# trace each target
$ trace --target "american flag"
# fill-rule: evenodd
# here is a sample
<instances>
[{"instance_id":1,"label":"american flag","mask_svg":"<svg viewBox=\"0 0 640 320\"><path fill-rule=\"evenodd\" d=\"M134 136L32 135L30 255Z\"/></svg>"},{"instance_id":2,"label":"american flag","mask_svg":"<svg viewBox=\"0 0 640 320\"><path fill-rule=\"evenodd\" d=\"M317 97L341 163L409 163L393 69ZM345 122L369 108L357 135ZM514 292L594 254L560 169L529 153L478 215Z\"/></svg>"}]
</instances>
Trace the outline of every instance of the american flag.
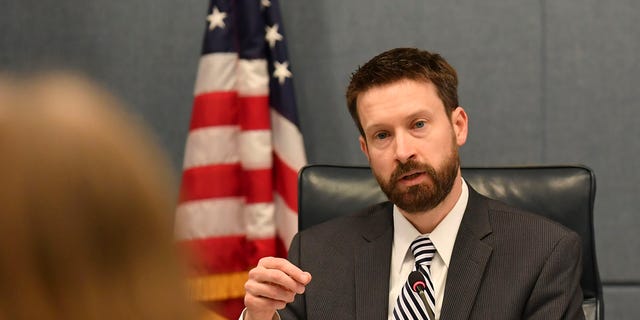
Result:
<instances>
[{"instance_id":1,"label":"american flag","mask_svg":"<svg viewBox=\"0 0 640 320\"><path fill-rule=\"evenodd\" d=\"M285 38L277 0L212 0L209 5L202 54L199 64L189 134L187 138L179 203L176 215L176 233L179 240L194 256L194 271L190 283L194 298L205 303L216 312L211 315L216 319L236 319L243 306L244 285L248 271L264 256L286 256L286 249L297 229L297 172L306 162L302 136L300 132L293 92L292 76L286 52Z\"/></svg>"}]
</instances>

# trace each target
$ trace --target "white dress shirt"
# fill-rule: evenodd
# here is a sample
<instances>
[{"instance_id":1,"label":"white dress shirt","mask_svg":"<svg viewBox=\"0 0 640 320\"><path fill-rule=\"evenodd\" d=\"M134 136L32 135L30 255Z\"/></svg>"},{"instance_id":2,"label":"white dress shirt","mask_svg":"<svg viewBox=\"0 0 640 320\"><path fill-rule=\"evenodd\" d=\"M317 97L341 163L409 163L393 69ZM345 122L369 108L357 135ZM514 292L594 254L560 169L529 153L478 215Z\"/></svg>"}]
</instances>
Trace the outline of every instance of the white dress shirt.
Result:
<instances>
[{"instance_id":1,"label":"white dress shirt","mask_svg":"<svg viewBox=\"0 0 640 320\"><path fill-rule=\"evenodd\" d=\"M434 245L437 251L432 261L430 268L431 279L434 285L436 308L434 312L436 320L440 319L440 314L445 288L446 279L452 252L458 231L468 200L468 187L463 178L461 195L451 211L445 217L428 236ZM415 259L409 245L421 234L400 212L394 204L393 214L394 224L394 234L392 248L389 283L390 287L389 298L388 319L393 320L393 310L401 290L414 266Z\"/></svg>"}]
</instances>

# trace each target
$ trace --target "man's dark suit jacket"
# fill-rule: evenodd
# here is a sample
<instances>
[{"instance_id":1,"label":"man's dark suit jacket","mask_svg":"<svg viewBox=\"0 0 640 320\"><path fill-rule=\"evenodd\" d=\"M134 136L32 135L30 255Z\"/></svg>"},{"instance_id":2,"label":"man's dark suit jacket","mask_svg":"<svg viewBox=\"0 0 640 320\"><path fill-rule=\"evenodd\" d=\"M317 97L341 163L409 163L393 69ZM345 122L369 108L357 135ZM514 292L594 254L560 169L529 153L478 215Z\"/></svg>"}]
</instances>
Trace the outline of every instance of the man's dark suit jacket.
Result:
<instances>
[{"instance_id":1,"label":"man's dark suit jacket","mask_svg":"<svg viewBox=\"0 0 640 320\"><path fill-rule=\"evenodd\" d=\"M581 246L579 236L563 226L537 215L527 213L481 195L469 187L469 200L455 242L447 277L440 320L459 319L585 319L581 306L583 298L580 286L581 266ZM392 203L384 202L352 216L338 218L302 231L293 238L288 259L303 270L311 273L313 277L304 294L296 297L295 301L279 312L283 319L337 320L341 319L380 320L388 319L389 279L393 232Z\"/></svg>"}]
</instances>

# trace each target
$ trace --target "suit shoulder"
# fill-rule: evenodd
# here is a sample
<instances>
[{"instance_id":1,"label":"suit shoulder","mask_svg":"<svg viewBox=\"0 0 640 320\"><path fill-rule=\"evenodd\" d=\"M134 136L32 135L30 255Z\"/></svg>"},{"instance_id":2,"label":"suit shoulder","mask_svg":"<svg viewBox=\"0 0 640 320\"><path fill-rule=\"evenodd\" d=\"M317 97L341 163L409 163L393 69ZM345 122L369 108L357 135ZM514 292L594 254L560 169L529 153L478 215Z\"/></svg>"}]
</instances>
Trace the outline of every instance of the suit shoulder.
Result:
<instances>
[{"instance_id":1,"label":"suit shoulder","mask_svg":"<svg viewBox=\"0 0 640 320\"><path fill-rule=\"evenodd\" d=\"M355 232L379 225L386 226L392 225L392 209L393 205L390 202L386 201L368 207L345 216L337 217L313 226L300 232L300 236L325 235L333 233L351 233Z\"/></svg>"},{"instance_id":2,"label":"suit shoulder","mask_svg":"<svg viewBox=\"0 0 640 320\"><path fill-rule=\"evenodd\" d=\"M542 239L557 241L564 237L579 238L577 234L572 230L558 222L539 214L535 213L512 206L498 200L488 199L489 216L494 232L507 232L511 234L518 234L523 237L544 238Z\"/></svg>"}]
</instances>

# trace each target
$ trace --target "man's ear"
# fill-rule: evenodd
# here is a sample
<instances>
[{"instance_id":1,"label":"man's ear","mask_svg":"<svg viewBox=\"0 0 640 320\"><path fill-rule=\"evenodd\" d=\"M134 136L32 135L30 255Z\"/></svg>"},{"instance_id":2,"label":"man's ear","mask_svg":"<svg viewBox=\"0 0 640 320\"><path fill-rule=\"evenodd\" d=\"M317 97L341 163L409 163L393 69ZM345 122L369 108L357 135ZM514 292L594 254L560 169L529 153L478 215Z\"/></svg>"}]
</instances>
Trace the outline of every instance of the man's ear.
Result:
<instances>
[{"instance_id":1,"label":"man's ear","mask_svg":"<svg viewBox=\"0 0 640 320\"><path fill-rule=\"evenodd\" d=\"M365 139L362 135L360 136L359 137L360 147L362 152L364 153L368 160L370 160L369 158L368 147Z\"/></svg>"},{"instance_id":2,"label":"man's ear","mask_svg":"<svg viewBox=\"0 0 640 320\"><path fill-rule=\"evenodd\" d=\"M455 110L452 111L451 118L452 127L453 127L456 139L457 145L460 146L464 145L466 142L468 131L468 117L466 113L462 107L458 106Z\"/></svg>"}]
</instances>

